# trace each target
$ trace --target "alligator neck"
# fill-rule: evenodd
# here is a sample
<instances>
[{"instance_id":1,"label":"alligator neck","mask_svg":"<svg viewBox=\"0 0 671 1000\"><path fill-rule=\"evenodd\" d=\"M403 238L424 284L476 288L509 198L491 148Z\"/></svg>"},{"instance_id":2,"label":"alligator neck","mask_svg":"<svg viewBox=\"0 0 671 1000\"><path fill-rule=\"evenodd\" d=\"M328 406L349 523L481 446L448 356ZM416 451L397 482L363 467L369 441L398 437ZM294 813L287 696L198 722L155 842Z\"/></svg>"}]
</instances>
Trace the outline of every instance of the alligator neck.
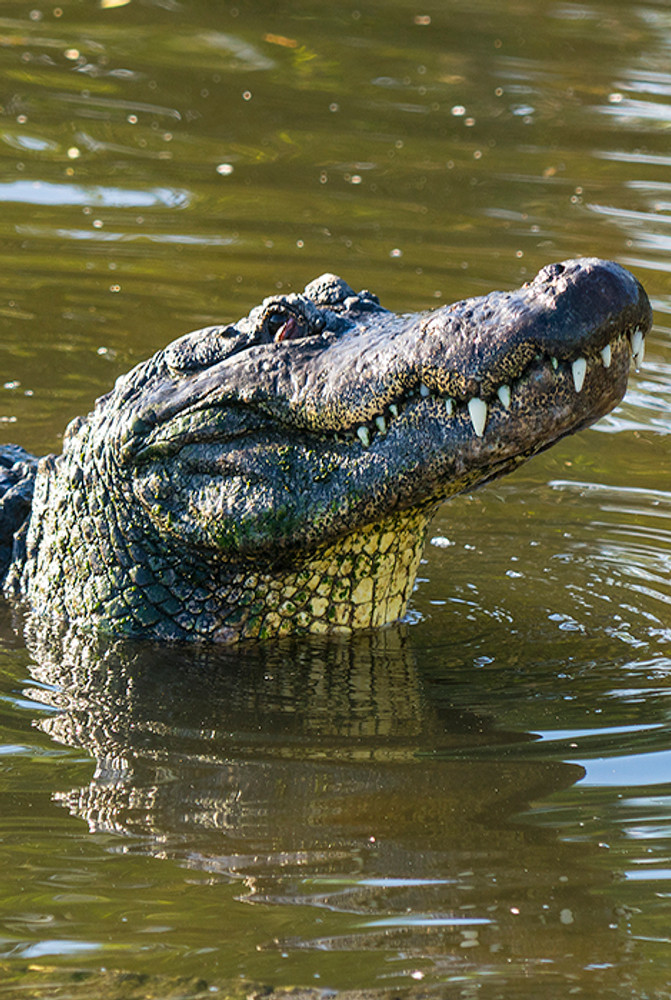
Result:
<instances>
[{"instance_id":1,"label":"alligator neck","mask_svg":"<svg viewBox=\"0 0 671 1000\"><path fill-rule=\"evenodd\" d=\"M433 504L429 510L424 507L402 512L353 532L333 544L319 548L295 570L288 572L279 569L267 574L256 571L237 574L230 599L230 607L224 616L228 627L239 629L234 635L217 631L211 638L264 638L298 631L316 633L348 633L356 629L378 627L403 617L412 590L423 548L428 524L434 509Z\"/></svg>"},{"instance_id":2,"label":"alligator neck","mask_svg":"<svg viewBox=\"0 0 671 1000\"><path fill-rule=\"evenodd\" d=\"M303 553L288 552L285 559L230 562L170 544L166 538L150 543L137 536L132 518L107 503L103 520L91 494L80 494L75 517L69 504L71 479L62 469L53 469L47 492L35 491L39 515L30 528L25 565L17 594L29 586L35 604L75 623L97 622L103 631L134 636L150 629L155 638L226 642L286 635L294 632L339 633L383 625L403 616L411 593L435 501L375 521L328 544Z\"/></svg>"}]
</instances>

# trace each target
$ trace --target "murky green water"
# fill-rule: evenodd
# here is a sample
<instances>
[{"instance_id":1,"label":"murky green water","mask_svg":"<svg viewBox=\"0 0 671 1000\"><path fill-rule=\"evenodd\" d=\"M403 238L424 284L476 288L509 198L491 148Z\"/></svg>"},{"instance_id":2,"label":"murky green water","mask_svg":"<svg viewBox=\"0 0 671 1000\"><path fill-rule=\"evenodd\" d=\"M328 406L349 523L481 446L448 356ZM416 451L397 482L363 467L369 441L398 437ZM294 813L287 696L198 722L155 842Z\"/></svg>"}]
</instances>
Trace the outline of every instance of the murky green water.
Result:
<instances>
[{"instance_id":1,"label":"murky green water","mask_svg":"<svg viewBox=\"0 0 671 1000\"><path fill-rule=\"evenodd\" d=\"M403 625L346 642L295 641L258 649L185 651L143 646L88 647L13 628L6 610L0 652L0 999L245 995L293 986L316 991L385 990L395 997L671 997L671 464L667 437L671 428L671 10L665 2L374 2L349 5L65 0L58 7L0 2L0 416L2 436L40 453L57 448L64 425L133 364L189 328L236 318L274 289L296 289L326 269L377 292L391 308L417 308L520 283L549 261L582 254L611 257L631 267L648 287L658 321L624 404L597 428L565 442L506 480L444 506L434 524L410 614Z\"/></svg>"}]
</instances>

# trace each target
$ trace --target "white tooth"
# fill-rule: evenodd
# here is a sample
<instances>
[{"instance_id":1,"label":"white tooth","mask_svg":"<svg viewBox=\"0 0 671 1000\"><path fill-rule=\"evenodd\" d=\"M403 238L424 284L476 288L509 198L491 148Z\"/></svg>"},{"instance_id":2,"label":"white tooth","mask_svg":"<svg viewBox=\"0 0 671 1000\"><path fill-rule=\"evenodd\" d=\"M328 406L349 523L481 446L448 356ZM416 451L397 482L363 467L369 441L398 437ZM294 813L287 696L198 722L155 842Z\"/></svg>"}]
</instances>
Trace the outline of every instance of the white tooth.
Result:
<instances>
[{"instance_id":1,"label":"white tooth","mask_svg":"<svg viewBox=\"0 0 671 1000\"><path fill-rule=\"evenodd\" d=\"M483 436L487 418L487 405L485 401L474 396L468 403L469 414L476 434L479 438Z\"/></svg>"},{"instance_id":2,"label":"white tooth","mask_svg":"<svg viewBox=\"0 0 671 1000\"><path fill-rule=\"evenodd\" d=\"M587 367L587 363L585 358L579 357L572 364L572 375L576 392L580 392L583 386Z\"/></svg>"},{"instance_id":3,"label":"white tooth","mask_svg":"<svg viewBox=\"0 0 671 1000\"><path fill-rule=\"evenodd\" d=\"M632 352L635 365L637 369L641 366L644 358L644 336L640 328L637 328L632 337Z\"/></svg>"},{"instance_id":4,"label":"white tooth","mask_svg":"<svg viewBox=\"0 0 671 1000\"><path fill-rule=\"evenodd\" d=\"M399 414L398 406L395 404L390 404L389 407L389 411L393 417L397 418Z\"/></svg>"},{"instance_id":5,"label":"white tooth","mask_svg":"<svg viewBox=\"0 0 671 1000\"><path fill-rule=\"evenodd\" d=\"M423 397L427 397L430 395L430 391L428 387L424 384L422 384L424 383L420 384L420 395Z\"/></svg>"},{"instance_id":6,"label":"white tooth","mask_svg":"<svg viewBox=\"0 0 671 1000\"><path fill-rule=\"evenodd\" d=\"M557 370L558 366L558 360L555 356L551 356L551 363L554 370Z\"/></svg>"},{"instance_id":7,"label":"white tooth","mask_svg":"<svg viewBox=\"0 0 671 1000\"><path fill-rule=\"evenodd\" d=\"M452 398L447 397L445 400L445 404L446 410L448 416L452 416L453 412L454 406Z\"/></svg>"},{"instance_id":8,"label":"white tooth","mask_svg":"<svg viewBox=\"0 0 671 1000\"><path fill-rule=\"evenodd\" d=\"M499 399L502 404L507 411L510 407L511 399L511 391L509 385L503 385L498 388L497 393Z\"/></svg>"},{"instance_id":9,"label":"white tooth","mask_svg":"<svg viewBox=\"0 0 671 1000\"><path fill-rule=\"evenodd\" d=\"M365 426L359 426L357 429L357 434L362 444L365 448L369 447L370 443L370 436L368 428Z\"/></svg>"},{"instance_id":10,"label":"white tooth","mask_svg":"<svg viewBox=\"0 0 671 1000\"><path fill-rule=\"evenodd\" d=\"M612 356L611 347L608 343L601 351L601 355L604 368L609 368L611 364Z\"/></svg>"},{"instance_id":11,"label":"white tooth","mask_svg":"<svg viewBox=\"0 0 671 1000\"><path fill-rule=\"evenodd\" d=\"M375 418L375 423L378 429L382 434L386 433L387 427L386 422L383 416L379 416Z\"/></svg>"}]
</instances>

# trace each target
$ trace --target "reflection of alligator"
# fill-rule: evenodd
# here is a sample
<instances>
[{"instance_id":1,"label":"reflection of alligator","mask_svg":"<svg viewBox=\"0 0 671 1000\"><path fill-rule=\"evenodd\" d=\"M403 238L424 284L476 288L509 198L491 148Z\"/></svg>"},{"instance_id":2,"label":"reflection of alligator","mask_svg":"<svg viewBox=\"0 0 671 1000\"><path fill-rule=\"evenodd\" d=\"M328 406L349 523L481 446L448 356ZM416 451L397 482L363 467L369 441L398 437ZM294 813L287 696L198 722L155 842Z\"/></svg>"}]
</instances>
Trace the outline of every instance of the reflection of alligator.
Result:
<instances>
[{"instance_id":1,"label":"reflection of alligator","mask_svg":"<svg viewBox=\"0 0 671 1000\"><path fill-rule=\"evenodd\" d=\"M368 951L424 958L454 974L485 965L491 974L510 976L511 960L552 962L555 974L592 962L614 962L624 941L609 928L615 917L603 890L612 877L599 864L597 848L559 838L555 826L519 821L519 812L578 781L585 772L579 765L552 759L529 733L510 730L496 715L496 697L478 712L450 701L450 685L437 685L417 669L409 635L401 627L349 637L303 637L241 647L171 646L98 639L65 628L59 637L34 617L26 628L37 684L25 696L50 707L37 724L55 740L91 752L97 766L91 780L58 792L55 798L117 850L121 835L124 852L172 859L215 880L235 882L243 903L258 905L250 949ZM240 905L217 917L216 938ZM279 926L291 939L273 940Z\"/></svg>"},{"instance_id":2,"label":"reflection of alligator","mask_svg":"<svg viewBox=\"0 0 671 1000\"><path fill-rule=\"evenodd\" d=\"M370 293L355 294L341 279L325 274L302 293L269 299L236 326L208 328L178 340L121 379L88 417L74 421L67 430L63 455L36 464L10 448L4 454L6 491L0 511L0 530L15 537L5 590L36 608L73 621L95 621L110 631L170 638L232 639L297 631L342 631L389 622L403 614L419 560L428 519L441 499L499 476L562 436L589 424L614 406L625 390L631 352L638 358L652 317L647 297L635 278L615 264L587 259L549 266L516 293L496 293L428 313L399 316L384 310Z\"/></svg>"}]
</instances>

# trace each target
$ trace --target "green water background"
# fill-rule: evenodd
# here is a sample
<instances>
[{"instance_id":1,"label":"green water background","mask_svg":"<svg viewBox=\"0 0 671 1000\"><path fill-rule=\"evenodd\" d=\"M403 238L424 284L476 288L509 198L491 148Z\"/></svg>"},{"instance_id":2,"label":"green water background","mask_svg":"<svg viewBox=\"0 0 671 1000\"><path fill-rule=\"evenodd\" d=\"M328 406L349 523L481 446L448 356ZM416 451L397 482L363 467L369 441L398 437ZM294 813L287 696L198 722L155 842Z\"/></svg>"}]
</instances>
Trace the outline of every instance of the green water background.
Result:
<instances>
[{"instance_id":1,"label":"green water background","mask_svg":"<svg viewBox=\"0 0 671 1000\"><path fill-rule=\"evenodd\" d=\"M67 0L58 6L0 2L0 432L40 454L59 449L64 427L133 364L190 328L236 319L269 293L297 290L322 271L334 271L394 309L418 309L521 283L550 261L583 254L613 258L630 267L648 288L657 321L624 403L597 427L561 444L508 479L446 505L435 519L408 620L382 634L341 643L297 642L254 652L99 651L84 667L75 649L50 662L25 647L6 612L0 660L0 998L248 995L263 986L457 997L671 997L671 743L668 706L671 660L671 346L671 8L665 2L373 2L352 4Z\"/></svg>"}]
</instances>

